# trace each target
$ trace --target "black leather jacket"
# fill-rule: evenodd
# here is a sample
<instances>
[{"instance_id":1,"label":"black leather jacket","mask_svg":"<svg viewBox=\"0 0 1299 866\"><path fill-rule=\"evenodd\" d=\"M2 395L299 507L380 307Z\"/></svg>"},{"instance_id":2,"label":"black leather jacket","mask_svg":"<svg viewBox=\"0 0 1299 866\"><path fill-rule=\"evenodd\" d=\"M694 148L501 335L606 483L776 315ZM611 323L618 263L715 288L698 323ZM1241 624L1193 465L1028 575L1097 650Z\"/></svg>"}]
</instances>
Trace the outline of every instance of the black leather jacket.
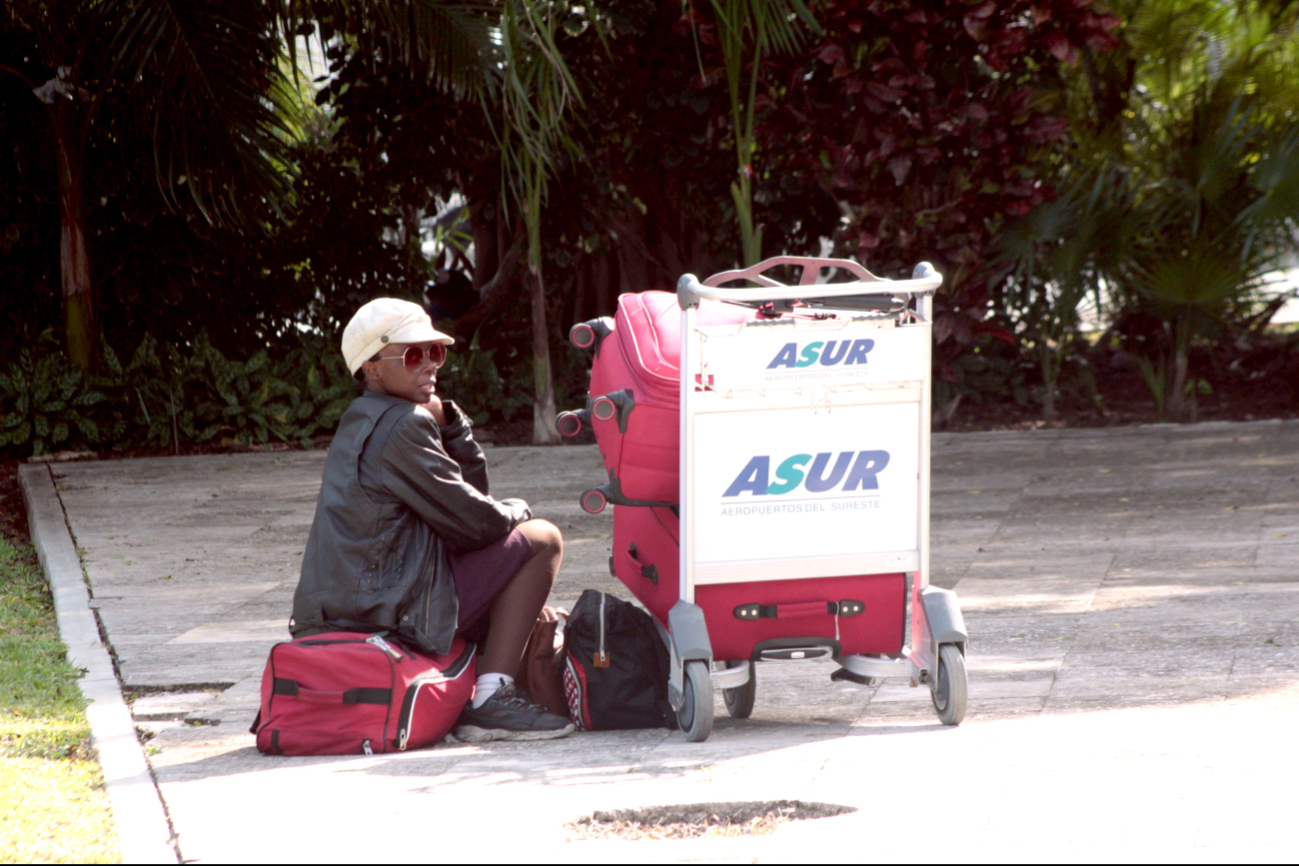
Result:
<instances>
[{"instance_id":1,"label":"black leather jacket","mask_svg":"<svg viewBox=\"0 0 1299 866\"><path fill-rule=\"evenodd\" d=\"M390 631L425 652L448 653L456 630L458 603L446 549L474 550L499 540L532 514L522 500L496 500L489 496L485 456L472 436L470 420L451 402L443 402L449 423L441 429L428 411L406 400L368 390L344 412L329 451L295 596L290 631L296 638L333 630Z\"/></svg>"}]
</instances>

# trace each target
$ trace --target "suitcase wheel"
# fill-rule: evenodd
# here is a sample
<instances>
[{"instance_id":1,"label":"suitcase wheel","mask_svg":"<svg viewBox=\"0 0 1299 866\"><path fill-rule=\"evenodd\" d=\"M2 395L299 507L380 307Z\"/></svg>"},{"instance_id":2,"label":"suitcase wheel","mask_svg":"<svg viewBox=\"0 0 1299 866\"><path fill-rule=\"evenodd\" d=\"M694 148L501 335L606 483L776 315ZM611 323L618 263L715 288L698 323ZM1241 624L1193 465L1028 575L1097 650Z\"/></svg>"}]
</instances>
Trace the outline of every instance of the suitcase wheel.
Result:
<instances>
[{"instance_id":1,"label":"suitcase wheel","mask_svg":"<svg viewBox=\"0 0 1299 866\"><path fill-rule=\"evenodd\" d=\"M614 330L614 321L607 316L576 324L570 329L569 338L573 345L581 349L595 348L598 355L599 343Z\"/></svg>"},{"instance_id":2,"label":"suitcase wheel","mask_svg":"<svg viewBox=\"0 0 1299 866\"><path fill-rule=\"evenodd\" d=\"M589 413L584 409L579 410L561 412L556 418L556 428L561 435L571 438L579 435L583 427L589 425Z\"/></svg>"},{"instance_id":3,"label":"suitcase wheel","mask_svg":"<svg viewBox=\"0 0 1299 866\"><path fill-rule=\"evenodd\" d=\"M599 487L587 490L583 493L580 500L580 504L583 510L591 514L597 514L603 511L607 504L607 497L604 491Z\"/></svg>"}]
</instances>

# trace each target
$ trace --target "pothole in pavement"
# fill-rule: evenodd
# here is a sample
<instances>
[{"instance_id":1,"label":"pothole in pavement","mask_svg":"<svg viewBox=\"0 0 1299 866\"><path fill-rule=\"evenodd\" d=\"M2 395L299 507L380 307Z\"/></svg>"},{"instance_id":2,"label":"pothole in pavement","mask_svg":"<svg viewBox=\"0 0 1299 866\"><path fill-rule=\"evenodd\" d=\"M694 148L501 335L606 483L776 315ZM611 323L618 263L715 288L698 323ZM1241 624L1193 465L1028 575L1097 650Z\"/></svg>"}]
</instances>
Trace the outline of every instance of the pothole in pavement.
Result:
<instances>
[{"instance_id":1,"label":"pothole in pavement","mask_svg":"<svg viewBox=\"0 0 1299 866\"><path fill-rule=\"evenodd\" d=\"M684 839L706 837L730 837L770 834L783 822L838 816L858 811L854 807L794 800L775 800L688 804L650 807L628 810L596 811L564 826L570 840L607 839L641 840L648 839Z\"/></svg>"}]
</instances>

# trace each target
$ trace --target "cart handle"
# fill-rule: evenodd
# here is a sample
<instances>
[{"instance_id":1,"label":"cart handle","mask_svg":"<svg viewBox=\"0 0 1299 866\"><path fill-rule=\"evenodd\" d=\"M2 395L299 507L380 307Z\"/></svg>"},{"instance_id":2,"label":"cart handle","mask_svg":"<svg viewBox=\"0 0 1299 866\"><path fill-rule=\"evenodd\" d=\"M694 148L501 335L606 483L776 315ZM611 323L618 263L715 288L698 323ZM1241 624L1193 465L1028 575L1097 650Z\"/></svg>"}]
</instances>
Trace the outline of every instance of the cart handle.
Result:
<instances>
[{"instance_id":1,"label":"cart handle","mask_svg":"<svg viewBox=\"0 0 1299 866\"><path fill-rule=\"evenodd\" d=\"M810 298L858 297L864 295L933 295L942 283L942 277L930 263L922 262L913 269L912 278L905 280L892 280L876 277L856 262L844 259L779 256L767 259L749 268L721 272L701 282L694 274L683 275L677 283L678 303L682 309L697 307L699 300L705 298L745 303L750 302ZM802 267L799 286L788 286L763 275L765 271L781 265ZM816 284L815 280L825 268L843 268L858 277L857 281L849 283ZM723 288L718 284L742 279L761 284L755 288Z\"/></svg>"}]
</instances>

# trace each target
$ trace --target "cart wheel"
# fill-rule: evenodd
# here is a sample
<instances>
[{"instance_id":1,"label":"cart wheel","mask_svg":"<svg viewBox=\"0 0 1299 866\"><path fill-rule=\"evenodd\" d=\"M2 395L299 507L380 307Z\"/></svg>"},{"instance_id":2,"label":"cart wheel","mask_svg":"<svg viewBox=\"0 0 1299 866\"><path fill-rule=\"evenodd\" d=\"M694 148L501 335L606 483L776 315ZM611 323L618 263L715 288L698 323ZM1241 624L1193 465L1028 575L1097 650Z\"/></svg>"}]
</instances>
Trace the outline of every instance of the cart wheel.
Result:
<instances>
[{"instance_id":1,"label":"cart wheel","mask_svg":"<svg viewBox=\"0 0 1299 866\"><path fill-rule=\"evenodd\" d=\"M725 663L728 668L735 668L745 665L749 667L749 679L743 686L723 689L724 703L730 715L737 719L746 719L750 717L755 705L756 689L755 666L752 661L729 661Z\"/></svg>"},{"instance_id":2,"label":"cart wheel","mask_svg":"<svg viewBox=\"0 0 1299 866\"><path fill-rule=\"evenodd\" d=\"M685 664L683 704L677 714L678 724L689 742L702 742L710 735L713 725L714 712L712 682L707 662L693 659Z\"/></svg>"},{"instance_id":3,"label":"cart wheel","mask_svg":"<svg viewBox=\"0 0 1299 866\"><path fill-rule=\"evenodd\" d=\"M968 678L963 656L956 644L942 644L940 648L937 674L931 690L931 696L934 707L942 724L947 725L959 725L966 713L968 696Z\"/></svg>"}]
</instances>

